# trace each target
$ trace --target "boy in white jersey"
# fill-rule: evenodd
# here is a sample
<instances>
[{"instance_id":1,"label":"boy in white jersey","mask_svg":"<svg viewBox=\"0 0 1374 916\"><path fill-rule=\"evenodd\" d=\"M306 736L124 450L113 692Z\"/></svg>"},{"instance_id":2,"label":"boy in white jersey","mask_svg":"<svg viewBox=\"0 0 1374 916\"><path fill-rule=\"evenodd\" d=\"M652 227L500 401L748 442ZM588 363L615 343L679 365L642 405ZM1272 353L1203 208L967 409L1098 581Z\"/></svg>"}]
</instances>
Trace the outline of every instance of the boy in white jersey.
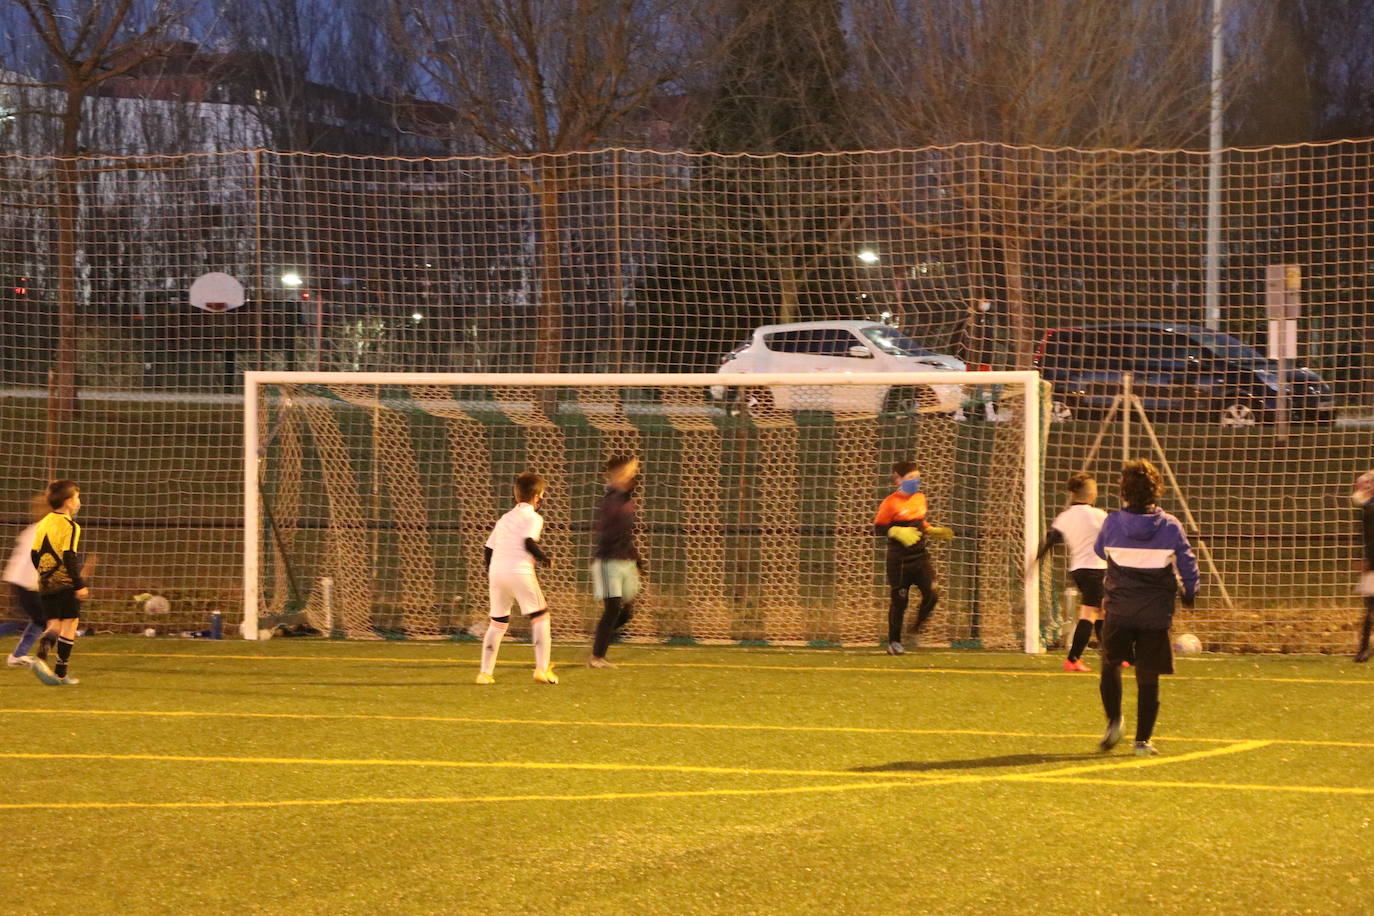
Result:
<instances>
[{"instance_id":1,"label":"boy in white jersey","mask_svg":"<svg viewBox=\"0 0 1374 916\"><path fill-rule=\"evenodd\" d=\"M1065 543L1069 552L1069 574L1081 596L1079 616L1063 671L1086 672L1092 670L1080 660L1094 630L1101 643L1102 623L1101 610L1104 592L1104 577L1107 563L1094 553L1094 544L1107 516L1106 512L1093 505L1097 497L1097 484L1092 476L1078 472L1069 478L1067 487L1072 503L1053 520L1051 529L1036 556L1037 565L1055 544Z\"/></svg>"},{"instance_id":2,"label":"boy in white jersey","mask_svg":"<svg viewBox=\"0 0 1374 916\"><path fill-rule=\"evenodd\" d=\"M559 683L552 669L550 620L542 591L535 573L535 563L549 564L549 558L538 545L544 521L536 511L546 487L545 481L537 473L523 472L515 479L514 490L517 505L498 520L485 545L485 560L489 576L490 596L490 622L484 637L480 671L476 678L476 684L493 684L495 665L501 642L508 628L511 602L517 602L521 613L530 619L535 658L534 681L551 685Z\"/></svg>"}]
</instances>

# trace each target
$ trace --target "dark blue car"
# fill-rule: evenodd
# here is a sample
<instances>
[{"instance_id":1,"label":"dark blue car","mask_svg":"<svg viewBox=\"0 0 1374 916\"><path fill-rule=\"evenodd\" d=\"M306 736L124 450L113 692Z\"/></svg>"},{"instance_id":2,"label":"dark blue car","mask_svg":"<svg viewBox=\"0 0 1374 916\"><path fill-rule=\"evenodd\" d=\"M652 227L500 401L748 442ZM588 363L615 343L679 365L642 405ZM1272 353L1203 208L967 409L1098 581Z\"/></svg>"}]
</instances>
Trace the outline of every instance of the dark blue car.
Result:
<instances>
[{"instance_id":1,"label":"dark blue car","mask_svg":"<svg viewBox=\"0 0 1374 916\"><path fill-rule=\"evenodd\" d=\"M1215 422L1225 426L1246 426L1274 421L1279 376L1277 363L1231 335L1200 327L1167 323L1119 322L1052 329L1044 335L1035 361L1044 378L1053 385L1053 412L1057 421L1100 419L1122 389L1122 374L1132 372L1133 389L1152 418L1162 421ZM1335 404L1333 390L1315 373L1303 367L1290 367L1287 374L1289 415L1292 422L1332 422Z\"/></svg>"}]
</instances>

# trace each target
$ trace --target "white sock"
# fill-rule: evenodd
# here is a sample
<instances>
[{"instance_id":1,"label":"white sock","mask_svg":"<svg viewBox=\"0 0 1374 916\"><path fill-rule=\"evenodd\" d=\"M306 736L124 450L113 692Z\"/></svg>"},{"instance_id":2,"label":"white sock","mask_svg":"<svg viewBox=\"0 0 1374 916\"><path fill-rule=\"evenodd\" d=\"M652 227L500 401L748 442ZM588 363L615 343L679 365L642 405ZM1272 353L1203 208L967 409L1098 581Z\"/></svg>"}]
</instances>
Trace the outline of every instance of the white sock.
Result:
<instances>
[{"instance_id":1,"label":"white sock","mask_svg":"<svg viewBox=\"0 0 1374 916\"><path fill-rule=\"evenodd\" d=\"M481 673L489 675L493 674L501 642L508 628L508 624L491 620L483 638L483 644L481 668Z\"/></svg>"},{"instance_id":2,"label":"white sock","mask_svg":"<svg viewBox=\"0 0 1374 916\"><path fill-rule=\"evenodd\" d=\"M534 620L531 625L531 632L535 658L535 667L537 671L542 671L548 668L550 662L551 648L551 628L549 616L546 612Z\"/></svg>"}]
</instances>

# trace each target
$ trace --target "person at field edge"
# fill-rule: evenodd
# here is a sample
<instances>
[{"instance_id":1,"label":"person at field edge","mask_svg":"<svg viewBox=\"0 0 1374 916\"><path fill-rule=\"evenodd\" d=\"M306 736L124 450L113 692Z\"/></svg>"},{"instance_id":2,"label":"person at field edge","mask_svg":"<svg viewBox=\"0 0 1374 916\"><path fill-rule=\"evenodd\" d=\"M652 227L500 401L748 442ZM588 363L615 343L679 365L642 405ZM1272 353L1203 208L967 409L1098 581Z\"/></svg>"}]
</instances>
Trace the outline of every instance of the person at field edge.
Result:
<instances>
[{"instance_id":1,"label":"person at field edge","mask_svg":"<svg viewBox=\"0 0 1374 916\"><path fill-rule=\"evenodd\" d=\"M1173 673L1173 652L1169 633L1181 580L1183 605L1192 608L1199 585L1199 574L1195 556L1179 520L1155 505L1164 491L1158 470L1148 460L1133 460L1122 466L1120 492L1124 507L1106 517L1093 549L1107 563L1103 607L1105 614L1100 695L1109 725L1098 747L1106 753L1121 740L1122 680L1120 670L1123 660L1134 658L1137 693L1137 717L1134 751L1139 756L1152 756L1158 753L1151 740L1159 708L1159 677Z\"/></svg>"},{"instance_id":2,"label":"person at field edge","mask_svg":"<svg viewBox=\"0 0 1374 916\"><path fill-rule=\"evenodd\" d=\"M1353 661L1365 664L1371 657L1370 643L1371 631L1374 627L1374 469L1361 475L1356 481L1351 496L1352 502L1360 509L1363 550L1363 573L1360 589L1363 596L1365 611L1357 651Z\"/></svg>"},{"instance_id":3,"label":"person at field edge","mask_svg":"<svg viewBox=\"0 0 1374 916\"><path fill-rule=\"evenodd\" d=\"M928 539L946 539L954 537L950 529L930 524L927 518L928 505L926 495L921 492L922 479L919 467L915 462L903 460L893 464L892 479L895 490L881 503L874 521L875 535L884 538L887 547L886 572L890 592L887 653L900 656L905 650L902 642L910 589L915 586L922 596L911 631L919 633L933 613L939 598L936 570L927 550Z\"/></svg>"},{"instance_id":4,"label":"person at field edge","mask_svg":"<svg viewBox=\"0 0 1374 916\"><path fill-rule=\"evenodd\" d=\"M594 635L592 651L587 663L590 668L614 668L605 657L614 634L625 626L633 616L633 602L639 590L643 562L634 540L634 531L637 509L633 496L639 481L639 459L627 456L615 456L605 463L605 491L598 506L593 528L596 538L591 569L591 579L595 596L604 606Z\"/></svg>"},{"instance_id":5,"label":"person at field edge","mask_svg":"<svg viewBox=\"0 0 1374 916\"><path fill-rule=\"evenodd\" d=\"M1101 604L1107 563L1094 552L1094 544L1108 514L1094 505L1099 491L1095 479L1086 473L1077 473L1068 478L1067 487L1071 500L1070 506L1058 514L1051 524L1051 528L1036 556L1037 565L1056 544L1065 543L1069 553L1069 575L1080 595L1079 614L1063 670L1073 672L1087 672L1091 669L1080 660L1094 632L1100 645L1102 640Z\"/></svg>"},{"instance_id":6,"label":"person at field edge","mask_svg":"<svg viewBox=\"0 0 1374 916\"><path fill-rule=\"evenodd\" d=\"M56 639L57 662L54 670L50 670L42 658L31 660L30 668L41 682L50 686L79 684L79 679L69 676L69 665L80 617L80 602L89 597L89 590L82 576L83 561L80 552L81 530L73 518L82 507L79 486L73 480L57 480L48 485L46 496L51 511L37 524L31 549L31 561L38 574L40 599L45 625L43 639Z\"/></svg>"},{"instance_id":7,"label":"person at field edge","mask_svg":"<svg viewBox=\"0 0 1374 916\"><path fill-rule=\"evenodd\" d=\"M9 583L12 596L15 604L29 621L21 635L19 642L6 660L7 667L21 667L29 664L28 652L46 627L39 591L39 580L37 571L32 563L31 554L38 523L49 510L46 494L37 494L31 503L31 516L34 521L19 534L5 569L4 581Z\"/></svg>"},{"instance_id":8,"label":"person at field edge","mask_svg":"<svg viewBox=\"0 0 1374 916\"><path fill-rule=\"evenodd\" d=\"M488 572L490 596L490 621L484 636L480 670L475 683L484 685L495 684L494 670L501 643L509 625L511 603L517 603L522 614L530 620L535 660L534 681L552 686L559 681L551 662L551 626L546 603L535 572L535 562L548 566L551 561L538 542L543 529L543 519L536 510L542 500L546 487L544 479L533 472L522 472L515 480L513 489L516 505L497 521L485 545L484 560Z\"/></svg>"}]
</instances>

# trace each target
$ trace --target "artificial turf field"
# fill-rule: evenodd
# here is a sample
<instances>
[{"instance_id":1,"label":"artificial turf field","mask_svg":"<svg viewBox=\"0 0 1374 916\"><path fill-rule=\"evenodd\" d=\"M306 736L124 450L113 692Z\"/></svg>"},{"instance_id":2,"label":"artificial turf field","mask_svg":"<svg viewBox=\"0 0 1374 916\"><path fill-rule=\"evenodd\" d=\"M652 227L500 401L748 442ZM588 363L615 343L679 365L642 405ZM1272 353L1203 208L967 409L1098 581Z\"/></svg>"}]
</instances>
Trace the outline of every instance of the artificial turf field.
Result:
<instances>
[{"instance_id":1,"label":"artificial turf field","mask_svg":"<svg viewBox=\"0 0 1374 916\"><path fill-rule=\"evenodd\" d=\"M531 681L529 646L507 643L495 686L473 686L477 645L290 641L219 643L101 637L77 642L74 688L46 688L24 670L3 671L0 825L10 848L0 912L81 913L820 913L1374 912L1374 669L1342 658L1228 656L1179 659L1179 675L1164 680L1156 759L1134 758L1130 748L1134 687L1127 675L1127 740L1110 756L1095 753L1102 726L1095 675L1060 673L1061 657L931 649L894 659L871 650L615 647L613 672L576 667L582 648L556 648L563 683L550 688Z\"/></svg>"}]
</instances>

